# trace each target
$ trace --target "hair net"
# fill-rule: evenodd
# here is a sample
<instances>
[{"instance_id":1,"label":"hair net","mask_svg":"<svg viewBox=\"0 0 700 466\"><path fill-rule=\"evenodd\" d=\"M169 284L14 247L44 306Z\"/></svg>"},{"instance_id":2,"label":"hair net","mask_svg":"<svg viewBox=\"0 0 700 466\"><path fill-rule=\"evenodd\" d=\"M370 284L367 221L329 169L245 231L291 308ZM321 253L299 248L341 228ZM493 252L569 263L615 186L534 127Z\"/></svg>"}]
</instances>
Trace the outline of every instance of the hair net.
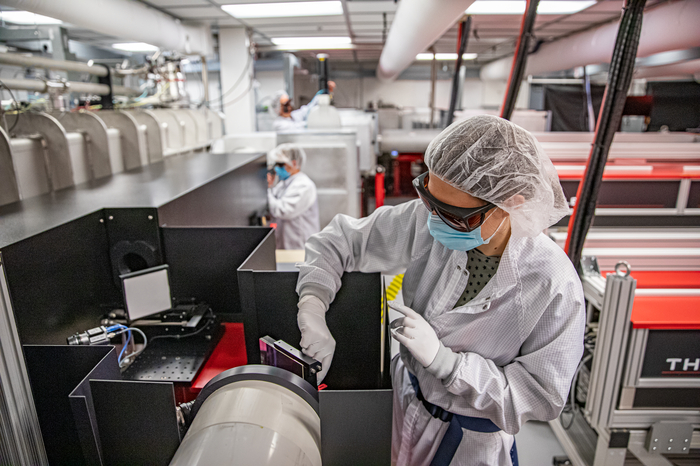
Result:
<instances>
[{"instance_id":1,"label":"hair net","mask_svg":"<svg viewBox=\"0 0 700 466\"><path fill-rule=\"evenodd\" d=\"M285 91L281 90L275 93L272 97L272 103L271 107L274 112L275 115L279 115L281 107L281 101L283 97L285 97L289 100L289 97Z\"/></svg>"},{"instance_id":2,"label":"hair net","mask_svg":"<svg viewBox=\"0 0 700 466\"><path fill-rule=\"evenodd\" d=\"M526 130L506 120L491 115L480 115L456 122L444 130L431 142L425 154L425 161L431 173L457 189L494 204L510 214L513 236L535 236L568 214L568 207L555 168L536 139ZM518 195L522 196L525 202L519 202Z\"/></svg>"},{"instance_id":3,"label":"hair net","mask_svg":"<svg viewBox=\"0 0 700 466\"><path fill-rule=\"evenodd\" d=\"M295 160L297 163L297 167L301 169L306 160L306 154L302 147L296 144L286 143L278 146L268 154L268 166L272 166L278 163L292 164Z\"/></svg>"}]
</instances>

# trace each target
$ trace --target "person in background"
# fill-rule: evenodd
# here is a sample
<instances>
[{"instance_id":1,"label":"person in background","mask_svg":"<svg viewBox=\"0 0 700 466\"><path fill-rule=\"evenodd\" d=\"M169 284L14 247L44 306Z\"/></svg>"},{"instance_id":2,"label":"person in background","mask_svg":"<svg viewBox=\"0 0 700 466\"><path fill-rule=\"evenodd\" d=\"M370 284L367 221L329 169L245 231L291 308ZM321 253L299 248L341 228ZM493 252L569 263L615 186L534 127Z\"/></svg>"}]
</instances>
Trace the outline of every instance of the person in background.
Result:
<instances>
[{"instance_id":1,"label":"person in background","mask_svg":"<svg viewBox=\"0 0 700 466\"><path fill-rule=\"evenodd\" d=\"M306 154L300 146L293 144L282 144L268 154L268 167L273 168L275 174L268 173L268 202L269 210L273 218L272 221L277 223L276 236L278 249L303 249L306 241L311 235L320 231L318 201L316 187L313 181L301 170L306 160Z\"/></svg>"},{"instance_id":2,"label":"person in background","mask_svg":"<svg viewBox=\"0 0 700 466\"><path fill-rule=\"evenodd\" d=\"M273 127L275 131L291 131L305 128L306 124L305 118L309 111L295 110L294 111L290 97L283 92L276 103L276 107L278 116L273 123Z\"/></svg>"},{"instance_id":3,"label":"person in background","mask_svg":"<svg viewBox=\"0 0 700 466\"><path fill-rule=\"evenodd\" d=\"M535 138L527 131L503 119L485 115L458 121L447 128L431 142L424 156L429 171L413 180L419 199L393 207L380 207L369 217L358 219L338 214L325 229L307 240L305 262L299 266L298 293L298 323L302 337L300 345L306 354L322 362L321 381L331 367L336 344L324 317L340 288L344 272L397 274L405 271L402 290L403 304L390 301L389 306L403 316L390 323L392 336L400 343L400 352L392 361L393 407L392 464L403 466L505 466L518 465L514 436L528 420L550 421L558 417L566 402L572 379L582 357L586 307L580 278L565 252L541 232L568 214L568 207L554 167Z\"/></svg>"},{"instance_id":4,"label":"person in background","mask_svg":"<svg viewBox=\"0 0 700 466\"><path fill-rule=\"evenodd\" d=\"M333 97L333 93L336 87L336 83L333 81L328 81L327 85L328 89L323 89L319 90L316 94L316 96L321 95L328 94L331 96L331 100Z\"/></svg>"}]
</instances>

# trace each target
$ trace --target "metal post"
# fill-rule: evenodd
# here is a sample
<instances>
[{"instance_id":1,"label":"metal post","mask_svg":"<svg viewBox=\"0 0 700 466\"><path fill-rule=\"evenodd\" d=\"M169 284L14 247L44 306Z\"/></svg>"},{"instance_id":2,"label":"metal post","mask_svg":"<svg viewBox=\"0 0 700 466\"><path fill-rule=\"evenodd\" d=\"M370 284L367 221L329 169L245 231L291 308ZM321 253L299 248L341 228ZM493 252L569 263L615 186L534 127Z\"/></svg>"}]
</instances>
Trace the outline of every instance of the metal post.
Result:
<instances>
[{"instance_id":1,"label":"metal post","mask_svg":"<svg viewBox=\"0 0 700 466\"><path fill-rule=\"evenodd\" d=\"M510 120L514 109L523 75L525 70L529 45L536 16L539 0L527 0L527 6L521 24L520 36L517 43L510 74L507 88L500 116L505 119Z\"/></svg>"},{"instance_id":2,"label":"metal post","mask_svg":"<svg viewBox=\"0 0 700 466\"><path fill-rule=\"evenodd\" d=\"M591 88L590 75L587 73L586 66L583 66L583 74L586 99L588 131L593 133L595 130L595 115L592 100Z\"/></svg>"},{"instance_id":3,"label":"metal post","mask_svg":"<svg viewBox=\"0 0 700 466\"><path fill-rule=\"evenodd\" d=\"M468 16L466 20L461 22L459 28L459 34L460 36L458 44L457 60L456 61L453 79L450 103L447 119L446 126L450 126L453 123L455 107L456 109L458 94L461 98L460 87L460 78L462 65L463 55L466 51L471 24L471 16Z\"/></svg>"},{"instance_id":4,"label":"metal post","mask_svg":"<svg viewBox=\"0 0 700 466\"><path fill-rule=\"evenodd\" d=\"M632 79L642 25L643 12L646 0L627 0L619 27L610 67L608 81L598 119L595 134L583 180L579 185L576 197L577 201L568 226L568 234L565 249L573 264L579 269L582 251L585 238L594 218L598 195L609 150L615 133L620 123L628 89Z\"/></svg>"},{"instance_id":5,"label":"metal post","mask_svg":"<svg viewBox=\"0 0 700 466\"><path fill-rule=\"evenodd\" d=\"M430 129L434 128L435 106L435 93L437 77L437 62L434 49L431 48L431 53L433 54L433 58L431 62L431 80L430 107Z\"/></svg>"},{"instance_id":6,"label":"metal post","mask_svg":"<svg viewBox=\"0 0 700 466\"><path fill-rule=\"evenodd\" d=\"M203 99L207 108L209 103L209 80L207 63L205 55L200 55L201 63L201 72L203 88L204 88L203 93Z\"/></svg>"}]
</instances>

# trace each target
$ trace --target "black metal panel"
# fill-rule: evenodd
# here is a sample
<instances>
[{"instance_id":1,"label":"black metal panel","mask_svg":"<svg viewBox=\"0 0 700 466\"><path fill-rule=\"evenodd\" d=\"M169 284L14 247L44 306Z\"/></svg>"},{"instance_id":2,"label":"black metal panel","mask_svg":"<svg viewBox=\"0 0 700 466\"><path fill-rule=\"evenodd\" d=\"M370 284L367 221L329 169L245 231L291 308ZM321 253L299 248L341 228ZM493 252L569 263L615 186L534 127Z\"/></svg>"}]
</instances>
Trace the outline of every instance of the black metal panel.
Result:
<instances>
[{"instance_id":1,"label":"black metal panel","mask_svg":"<svg viewBox=\"0 0 700 466\"><path fill-rule=\"evenodd\" d=\"M321 390L319 394L321 424L322 458L323 464L337 466L375 465L382 466L391 464L392 402L392 390L358 390L354 391L338 390Z\"/></svg>"},{"instance_id":2,"label":"black metal panel","mask_svg":"<svg viewBox=\"0 0 700 466\"><path fill-rule=\"evenodd\" d=\"M333 389L374 389L388 386L388 373L389 367L388 354L385 362L386 374L382 381L379 376L381 357L381 290L379 274L366 274L355 272L344 274L341 287L326 316L328 326L336 341L336 349L333 363L324 383ZM299 272L238 271L244 278L240 281L242 297L252 293L254 297L254 308L244 309L247 314L245 322L254 321L257 327L257 334L250 325L246 325L246 344L249 362L259 361L258 337L268 335L298 347L301 337L297 322L297 308L298 296L295 290Z\"/></svg>"},{"instance_id":3,"label":"black metal panel","mask_svg":"<svg viewBox=\"0 0 700 466\"><path fill-rule=\"evenodd\" d=\"M250 163L259 165L264 158L263 154L220 154L199 153L180 157L168 157L164 161L85 183L48 194L27 199L0 207L0 248L56 227L73 220L93 213L106 207L159 207L220 177L246 167ZM228 198L229 203L242 205L254 196L257 203L265 203L264 183L262 197L258 198L261 188L250 188L239 198Z\"/></svg>"},{"instance_id":4,"label":"black metal panel","mask_svg":"<svg viewBox=\"0 0 700 466\"><path fill-rule=\"evenodd\" d=\"M700 408L700 389L696 388L636 388L633 406L635 408Z\"/></svg>"},{"instance_id":5,"label":"black metal panel","mask_svg":"<svg viewBox=\"0 0 700 466\"><path fill-rule=\"evenodd\" d=\"M664 378L700 378L700 364L697 364L700 353L700 330L650 330L648 337L644 355L641 377Z\"/></svg>"},{"instance_id":6,"label":"black metal panel","mask_svg":"<svg viewBox=\"0 0 700 466\"><path fill-rule=\"evenodd\" d=\"M89 380L94 379L120 380L121 376L115 349L110 346L99 346L93 348L101 348L106 355L85 377L69 396L69 400L73 413L74 422L78 433L86 465L102 465L101 448Z\"/></svg>"},{"instance_id":7,"label":"black metal panel","mask_svg":"<svg viewBox=\"0 0 700 466\"><path fill-rule=\"evenodd\" d=\"M113 281L108 252L108 242L104 224L100 222L103 213L97 212L1 249L7 275L8 283L20 339L23 344L65 344L68 336L95 326L104 312L100 304L121 302L121 296Z\"/></svg>"},{"instance_id":8,"label":"black metal panel","mask_svg":"<svg viewBox=\"0 0 700 466\"><path fill-rule=\"evenodd\" d=\"M132 465L167 466L177 450L180 440L176 414L173 384L162 382L116 381L93 380L90 382L105 466L119 466Z\"/></svg>"},{"instance_id":9,"label":"black metal panel","mask_svg":"<svg viewBox=\"0 0 700 466\"><path fill-rule=\"evenodd\" d=\"M94 368L104 360L108 364L105 376L110 376L109 364L117 367L116 354L112 346L37 346L29 345L23 347L35 405L49 462L52 466L61 465L74 466L94 464L94 450L87 450L89 462L84 455L78 428L75 421L80 422L81 432L85 432L84 417L74 420L74 413L69 396ZM113 369L110 375L115 375Z\"/></svg>"},{"instance_id":10,"label":"black metal panel","mask_svg":"<svg viewBox=\"0 0 700 466\"><path fill-rule=\"evenodd\" d=\"M161 228L166 263L170 266L170 279L172 295L177 298L195 298L210 305L215 314L241 314L240 298L237 277L237 269L253 251L263 238L270 233L271 228L255 227L225 228Z\"/></svg>"},{"instance_id":11,"label":"black metal panel","mask_svg":"<svg viewBox=\"0 0 700 466\"><path fill-rule=\"evenodd\" d=\"M624 215L614 215L606 216L600 215L593 218L593 225L597 227L694 227L698 227L698 220L697 216L691 215L662 215L664 216L654 215L645 216L639 215L632 216ZM569 218L568 214L553 226L562 227L568 226Z\"/></svg>"},{"instance_id":12,"label":"black metal panel","mask_svg":"<svg viewBox=\"0 0 700 466\"><path fill-rule=\"evenodd\" d=\"M245 226L250 225L250 217L257 212L264 210L267 204L267 190L265 157L261 156L249 163L177 198L163 205L158 209L161 226Z\"/></svg>"},{"instance_id":13,"label":"black metal panel","mask_svg":"<svg viewBox=\"0 0 700 466\"><path fill-rule=\"evenodd\" d=\"M597 208L675 208L679 189L679 181L669 180L604 180L601 186L597 204ZM561 183L566 199L576 196L578 187L579 181L563 180Z\"/></svg>"},{"instance_id":14,"label":"black metal panel","mask_svg":"<svg viewBox=\"0 0 700 466\"><path fill-rule=\"evenodd\" d=\"M117 286L121 287L120 275L138 271L153 267L163 263L158 225L157 210L153 208L120 208L118 209L104 209L104 219L109 241L109 249L114 281Z\"/></svg>"},{"instance_id":15,"label":"black metal panel","mask_svg":"<svg viewBox=\"0 0 700 466\"><path fill-rule=\"evenodd\" d=\"M700 208L700 182L696 181L691 183L689 194L688 202L687 204L687 208Z\"/></svg>"}]
</instances>

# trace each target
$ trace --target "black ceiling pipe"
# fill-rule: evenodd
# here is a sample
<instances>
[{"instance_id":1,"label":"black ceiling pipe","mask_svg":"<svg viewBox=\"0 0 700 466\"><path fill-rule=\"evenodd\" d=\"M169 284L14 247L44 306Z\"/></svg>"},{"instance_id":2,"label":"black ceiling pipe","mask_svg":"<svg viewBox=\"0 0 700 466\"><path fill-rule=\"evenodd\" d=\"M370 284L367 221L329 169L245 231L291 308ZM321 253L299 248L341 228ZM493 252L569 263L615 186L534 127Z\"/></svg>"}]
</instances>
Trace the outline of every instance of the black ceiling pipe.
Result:
<instances>
[{"instance_id":1,"label":"black ceiling pipe","mask_svg":"<svg viewBox=\"0 0 700 466\"><path fill-rule=\"evenodd\" d=\"M539 0L527 0L526 10L522 19L520 33L516 47L506 92L503 103L500 117L510 121L514 109L520 86L525 71L529 46L536 17Z\"/></svg>"},{"instance_id":2,"label":"black ceiling pipe","mask_svg":"<svg viewBox=\"0 0 700 466\"><path fill-rule=\"evenodd\" d=\"M583 179L578 188L574 210L569 222L567 239L565 249L570 259L579 271L583 245L594 216L599 191L610 147L615 133L620 124L628 90L632 79L642 24L643 12L646 0L626 0L611 61L608 79L596 126L595 134Z\"/></svg>"},{"instance_id":3,"label":"black ceiling pipe","mask_svg":"<svg viewBox=\"0 0 700 466\"><path fill-rule=\"evenodd\" d=\"M460 39L458 48L457 59L455 67L452 85L451 97L446 126L448 126L452 124L454 117L454 112L456 107L459 87L459 73L462 65L463 55L466 51L471 24L471 16L468 16L466 20L460 23Z\"/></svg>"}]
</instances>

